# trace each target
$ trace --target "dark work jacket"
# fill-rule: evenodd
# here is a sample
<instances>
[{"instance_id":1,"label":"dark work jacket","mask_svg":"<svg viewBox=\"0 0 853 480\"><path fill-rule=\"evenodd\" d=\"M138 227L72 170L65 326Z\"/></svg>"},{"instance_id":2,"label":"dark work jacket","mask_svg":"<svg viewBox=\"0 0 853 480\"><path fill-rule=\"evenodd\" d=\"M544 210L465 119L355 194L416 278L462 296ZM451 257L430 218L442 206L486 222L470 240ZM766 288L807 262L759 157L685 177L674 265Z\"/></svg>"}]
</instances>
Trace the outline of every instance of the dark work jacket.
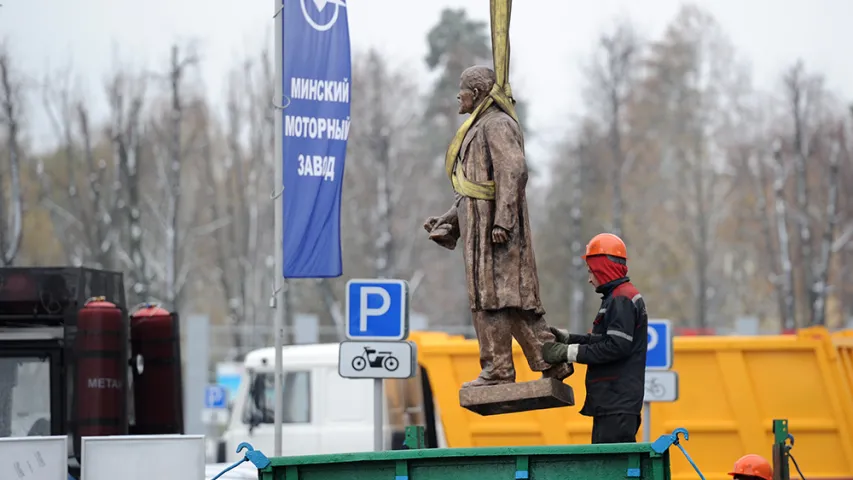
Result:
<instances>
[{"instance_id":1,"label":"dark work jacket","mask_svg":"<svg viewBox=\"0 0 853 480\"><path fill-rule=\"evenodd\" d=\"M588 366L586 377L586 401L580 413L587 416L597 416L613 414L641 414L644 394L644 383L648 333L648 318L643 298L626 276L600 286L595 290L602 295L602 303L593 323L592 334L571 336L571 343L579 343L577 362Z\"/></svg>"}]
</instances>

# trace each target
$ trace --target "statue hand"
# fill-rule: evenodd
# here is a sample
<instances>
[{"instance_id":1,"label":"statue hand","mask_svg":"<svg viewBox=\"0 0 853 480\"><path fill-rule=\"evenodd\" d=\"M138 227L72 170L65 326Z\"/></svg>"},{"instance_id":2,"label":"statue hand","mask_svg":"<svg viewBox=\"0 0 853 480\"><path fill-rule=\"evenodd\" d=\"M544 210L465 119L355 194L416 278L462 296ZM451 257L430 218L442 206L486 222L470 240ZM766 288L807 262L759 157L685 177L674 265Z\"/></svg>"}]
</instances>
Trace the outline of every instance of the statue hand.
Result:
<instances>
[{"instance_id":1,"label":"statue hand","mask_svg":"<svg viewBox=\"0 0 853 480\"><path fill-rule=\"evenodd\" d=\"M509 238L509 232L501 227L496 226L492 228L491 234L492 242L498 244L502 244L507 242Z\"/></svg>"},{"instance_id":2,"label":"statue hand","mask_svg":"<svg viewBox=\"0 0 853 480\"><path fill-rule=\"evenodd\" d=\"M431 216L426 219L423 225L425 230L428 232L432 232L432 231L435 227L435 226L439 224L440 217Z\"/></svg>"}]
</instances>

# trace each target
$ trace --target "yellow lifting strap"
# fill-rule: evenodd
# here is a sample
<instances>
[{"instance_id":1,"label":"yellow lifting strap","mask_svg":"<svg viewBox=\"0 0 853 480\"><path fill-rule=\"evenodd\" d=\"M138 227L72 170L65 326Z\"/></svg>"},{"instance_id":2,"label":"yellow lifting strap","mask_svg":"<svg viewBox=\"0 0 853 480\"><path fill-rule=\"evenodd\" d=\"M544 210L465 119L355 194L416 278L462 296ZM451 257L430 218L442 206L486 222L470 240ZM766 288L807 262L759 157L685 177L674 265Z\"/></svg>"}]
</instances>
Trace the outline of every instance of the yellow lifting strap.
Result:
<instances>
[{"instance_id":1,"label":"yellow lifting strap","mask_svg":"<svg viewBox=\"0 0 853 480\"><path fill-rule=\"evenodd\" d=\"M490 200L495 199L495 186L493 180L480 183L467 180L459 163L461 146L467 133L480 114L492 105L496 105L518 122L509 81L509 61L510 57L509 30L512 0L491 0L490 8L491 14L490 18L493 61L496 78L496 82L489 95L474 111L458 130L451 142L446 153L445 164L446 172L452 184L454 191L464 196L477 199Z\"/></svg>"}]
</instances>

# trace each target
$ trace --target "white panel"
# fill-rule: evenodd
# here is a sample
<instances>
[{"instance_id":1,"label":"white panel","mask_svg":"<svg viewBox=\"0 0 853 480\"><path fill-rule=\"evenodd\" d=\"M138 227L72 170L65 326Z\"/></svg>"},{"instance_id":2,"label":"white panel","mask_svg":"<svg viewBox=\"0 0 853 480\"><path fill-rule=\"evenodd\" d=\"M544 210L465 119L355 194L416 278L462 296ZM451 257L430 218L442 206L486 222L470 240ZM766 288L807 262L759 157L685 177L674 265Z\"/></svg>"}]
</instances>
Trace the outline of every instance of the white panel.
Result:
<instances>
[{"instance_id":1,"label":"white panel","mask_svg":"<svg viewBox=\"0 0 853 480\"><path fill-rule=\"evenodd\" d=\"M125 480L205 480L205 450L204 435L146 435L138 436L83 437L81 451L81 480L114 480L118 478Z\"/></svg>"},{"instance_id":2,"label":"white panel","mask_svg":"<svg viewBox=\"0 0 853 480\"><path fill-rule=\"evenodd\" d=\"M383 341L367 342L345 341L340 344L338 372L342 378L395 378L402 379L414 377L417 362L416 345L409 341Z\"/></svg>"},{"instance_id":3,"label":"white panel","mask_svg":"<svg viewBox=\"0 0 853 480\"><path fill-rule=\"evenodd\" d=\"M250 462L245 462L229 471L219 478L218 480L257 480L258 476L258 472L255 466ZM215 464L209 464L205 466L205 480L210 480L227 468L233 465L231 463L219 463ZM159 479L162 480L168 480L166 479Z\"/></svg>"},{"instance_id":4,"label":"white panel","mask_svg":"<svg viewBox=\"0 0 853 480\"><path fill-rule=\"evenodd\" d=\"M677 401L679 395L678 382L678 376L677 372L671 371L646 370L645 375L645 385L644 402L650 403L655 402L673 402Z\"/></svg>"},{"instance_id":5,"label":"white panel","mask_svg":"<svg viewBox=\"0 0 853 480\"><path fill-rule=\"evenodd\" d=\"M0 438L0 479L53 480L67 480L68 476L67 467L67 436L62 436L43 437L18 437Z\"/></svg>"}]
</instances>

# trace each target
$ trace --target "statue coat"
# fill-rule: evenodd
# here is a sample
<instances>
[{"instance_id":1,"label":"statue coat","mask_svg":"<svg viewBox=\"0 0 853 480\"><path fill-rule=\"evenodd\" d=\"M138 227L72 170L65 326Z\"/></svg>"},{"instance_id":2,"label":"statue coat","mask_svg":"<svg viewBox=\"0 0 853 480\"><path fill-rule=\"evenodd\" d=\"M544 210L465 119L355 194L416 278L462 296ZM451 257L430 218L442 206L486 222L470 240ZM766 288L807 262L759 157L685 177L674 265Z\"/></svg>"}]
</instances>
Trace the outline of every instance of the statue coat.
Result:
<instances>
[{"instance_id":1,"label":"statue coat","mask_svg":"<svg viewBox=\"0 0 853 480\"><path fill-rule=\"evenodd\" d=\"M464 237L464 250L469 300L472 311L494 310L515 308L541 315L545 313L540 300L538 277L534 253L526 196L528 171L524 155L523 137L520 127L511 117L495 106L490 106L475 122L465 136L460 152L461 162L456 168L461 168L469 181L480 182L491 180L495 182L495 200L465 199L466 207L462 209L463 218L454 219L461 225L453 225L453 232ZM500 226L510 233L507 243L497 244L492 242L491 231L494 226Z\"/></svg>"}]
</instances>

